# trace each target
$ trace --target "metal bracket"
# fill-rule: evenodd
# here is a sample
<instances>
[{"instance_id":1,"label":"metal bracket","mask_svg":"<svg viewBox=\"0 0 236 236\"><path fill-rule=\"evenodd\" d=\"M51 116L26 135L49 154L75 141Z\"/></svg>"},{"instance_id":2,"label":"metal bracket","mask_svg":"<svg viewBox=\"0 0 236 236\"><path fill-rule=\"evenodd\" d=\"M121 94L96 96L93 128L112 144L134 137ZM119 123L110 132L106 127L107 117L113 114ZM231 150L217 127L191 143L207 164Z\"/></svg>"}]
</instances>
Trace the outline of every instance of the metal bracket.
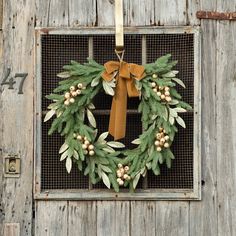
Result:
<instances>
[{"instance_id":1,"label":"metal bracket","mask_svg":"<svg viewBox=\"0 0 236 236\"><path fill-rule=\"evenodd\" d=\"M21 161L19 157L17 156L19 155L8 155L8 156L4 158L4 177L12 177L16 178L20 177L20 173Z\"/></svg>"},{"instance_id":2,"label":"metal bracket","mask_svg":"<svg viewBox=\"0 0 236 236\"><path fill-rule=\"evenodd\" d=\"M196 15L198 19L203 19L220 20L236 20L236 12L222 12L206 11L197 11Z\"/></svg>"}]
</instances>

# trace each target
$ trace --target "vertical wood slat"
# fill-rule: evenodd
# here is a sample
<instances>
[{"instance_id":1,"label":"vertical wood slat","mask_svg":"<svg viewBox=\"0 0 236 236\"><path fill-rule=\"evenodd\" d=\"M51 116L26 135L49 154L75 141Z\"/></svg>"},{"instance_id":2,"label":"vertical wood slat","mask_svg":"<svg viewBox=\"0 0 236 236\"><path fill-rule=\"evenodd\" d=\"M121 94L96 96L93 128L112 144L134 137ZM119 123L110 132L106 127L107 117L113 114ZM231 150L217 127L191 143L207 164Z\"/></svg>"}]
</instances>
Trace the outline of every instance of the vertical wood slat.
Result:
<instances>
[{"instance_id":1,"label":"vertical wood slat","mask_svg":"<svg viewBox=\"0 0 236 236\"><path fill-rule=\"evenodd\" d=\"M156 232L156 203L153 201L133 201L129 204L131 204L130 211L130 228L131 226L130 232L131 232L130 236L154 236Z\"/></svg>"},{"instance_id":2,"label":"vertical wood slat","mask_svg":"<svg viewBox=\"0 0 236 236\"><path fill-rule=\"evenodd\" d=\"M216 22L212 21L203 21L201 25L202 25L202 86L202 136L202 179L203 183L202 196L203 201L199 202L190 202L190 232L194 235L201 232L205 235L217 235L217 227L209 227L209 225L217 225L217 198L216 193L217 171L217 167L215 158L217 153L216 148L216 95L215 91L216 79L216 39L217 35L216 28Z\"/></svg>"},{"instance_id":3,"label":"vertical wood slat","mask_svg":"<svg viewBox=\"0 0 236 236\"><path fill-rule=\"evenodd\" d=\"M130 226L129 222L130 216L130 205L129 201L116 201L118 202L112 201L98 201L97 204L97 235L100 236L129 236Z\"/></svg>"},{"instance_id":4,"label":"vertical wood slat","mask_svg":"<svg viewBox=\"0 0 236 236\"><path fill-rule=\"evenodd\" d=\"M21 1L8 0L10 1L4 1L4 15L8 17L3 17L3 32L2 30L4 44L2 50L2 58L0 68L0 75L3 76L9 67L11 70L11 77L18 73L28 73L23 89L24 94L18 95L19 79L16 79L15 90L9 90L7 86L1 86L0 99L1 103L0 134L0 148L2 151L1 160L9 154L18 154L21 159L21 171L20 178L2 178L2 169L0 172L2 184L1 212L2 218L2 224L10 222L20 224L20 234L25 236L32 235L32 200L33 144L33 87L34 67L33 63L34 59L34 20L35 12L34 1L29 0ZM3 226L0 230L0 235L3 235Z\"/></svg>"},{"instance_id":5,"label":"vertical wood slat","mask_svg":"<svg viewBox=\"0 0 236 236\"><path fill-rule=\"evenodd\" d=\"M186 0L186 8L187 6L186 17L187 17L186 22L189 25L198 25L200 24L200 20L196 17L196 12L200 10L201 6L201 0Z\"/></svg>"},{"instance_id":6,"label":"vertical wood slat","mask_svg":"<svg viewBox=\"0 0 236 236\"><path fill-rule=\"evenodd\" d=\"M69 0L69 24L71 27L78 26L95 26L96 22L96 0Z\"/></svg>"},{"instance_id":7,"label":"vertical wood slat","mask_svg":"<svg viewBox=\"0 0 236 236\"><path fill-rule=\"evenodd\" d=\"M3 0L0 0L0 31L2 29L3 15Z\"/></svg>"},{"instance_id":8,"label":"vertical wood slat","mask_svg":"<svg viewBox=\"0 0 236 236\"><path fill-rule=\"evenodd\" d=\"M217 101L216 105L217 119L216 123L217 137L216 141L217 153L217 185L218 207L218 216L217 221L218 235L222 235L227 236L236 235L236 158L236 114L235 110L236 104L236 49L235 45L236 39L236 22L231 22L217 21L217 58L216 62L217 66L217 77L216 87ZM217 0L217 11L221 12L236 11L236 0L229 1Z\"/></svg>"},{"instance_id":9,"label":"vertical wood slat","mask_svg":"<svg viewBox=\"0 0 236 236\"><path fill-rule=\"evenodd\" d=\"M77 235L90 236L97 235L97 227L96 229L97 223L97 218L96 201L73 201L69 202L69 207L68 212L69 210L68 221L68 236L73 236Z\"/></svg>"},{"instance_id":10,"label":"vertical wood slat","mask_svg":"<svg viewBox=\"0 0 236 236\"><path fill-rule=\"evenodd\" d=\"M47 0L49 1L41 0L35 0L37 21L36 20L36 25L39 27L54 27L65 26L69 26L69 0L62 0L64 1L58 0Z\"/></svg>"},{"instance_id":11,"label":"vertical wood slat","mask_svg":"<svg viewBox=\"0 0 236 236\"><path fill-rule=\"evenodd\" d=\"M3 236L20 236L20 224L18 223L5 223L4 227L4 231Z\"/></svg>"},{"instance_id":12,"label":"vertical wood slat","mask_svg":"<svg viewBox=\"0 0 236 236\"><path fill-rule=\"evenodd\" d=\"M180 0L167 0L169 1L163 0L155 0L155 23L158 25L186 25L187 21L186 16L186 10L187 12L186 5L186 0L178 1Z\"/></svg>"},{"instance_id":13,"label":"vertical wood slat","mask_svg":"<svg viewBox=\"0 0 236 236\"><path fill-rule=\"evenodd\" d=\"M68 230L68 211L67 202L65 201L39 201L37 202L36 203L36 210L35 231L35 236L43 236L41 235L48 236L67 236Z\"/></svg>"}]
</instances>

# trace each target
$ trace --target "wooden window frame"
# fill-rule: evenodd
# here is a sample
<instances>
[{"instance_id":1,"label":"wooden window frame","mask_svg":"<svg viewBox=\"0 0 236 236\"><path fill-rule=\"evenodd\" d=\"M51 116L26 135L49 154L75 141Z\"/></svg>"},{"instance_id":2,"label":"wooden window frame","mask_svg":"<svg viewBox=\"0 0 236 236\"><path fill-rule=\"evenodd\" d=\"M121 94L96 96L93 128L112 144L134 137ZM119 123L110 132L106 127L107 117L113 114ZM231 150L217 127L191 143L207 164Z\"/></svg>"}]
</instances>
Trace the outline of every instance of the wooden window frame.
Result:
<instances>
[{"instance_id":1,"label":"wooden window frame","mask_svg":"<svg viewBox=\"0 0 236 236\"><path fill-rule=\"evenodd\" d=\"M123 192L117 193L113 190L103 189L78 189L49 190L41 191L41 185L41 121L42 114L41 107L41 35L45 34L64 35L89 35L114 34L115 32L114 28L83 28L36 28L35 39L35 75L35 120L34 124L35 128L34 151L35 149L34 158L34 195L35 199L70 200L201 200L201 82L200 73L201 69L200 36L200 27L184 26L176 27L128 27L123 31L128 34L181 34L185 33L194 35L194 128L193 126L194 132L193 173L193 189L148 189L136 190L135 193ZM92 56L93 52L92 47L92 41L89 39L89 56ZM143 42L142 51L146 50L145 44ZM146 63L146 58L142 57L142 62Z\"/></svg>"}]
</instances>

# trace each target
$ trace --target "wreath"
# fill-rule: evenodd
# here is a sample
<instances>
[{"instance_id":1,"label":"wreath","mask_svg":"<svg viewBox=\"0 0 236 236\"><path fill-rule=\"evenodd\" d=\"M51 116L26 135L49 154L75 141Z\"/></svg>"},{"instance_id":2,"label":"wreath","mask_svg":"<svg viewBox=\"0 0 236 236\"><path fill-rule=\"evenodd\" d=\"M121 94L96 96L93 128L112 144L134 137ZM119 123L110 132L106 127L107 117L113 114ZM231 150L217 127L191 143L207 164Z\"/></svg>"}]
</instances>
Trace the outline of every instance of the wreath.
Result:
<instances>
[{"instance_id":1,"label":"wreath","mask_svg":"<svg viewBox=\"0 0 236 236\"><path fill-rule=\"evenodd\" d=\"M160 175L160 165L164 163L170 168L172 160L175 158L170 148L178 129L176 125L177 124L185 128L185 121L178 115L191 109L190 105L182 101L182 97L177 91L175 87L178 83L181 87L185 87L184 83L176 76L179 72L172 69L177 63L177 61L171 61L171 55L169 54L158 59L153 63L142 66L124 62L121 57L119 62L113 61L107 62L104 66L97 63L89 58L87 63L81 64L75 61L63 67L64 71L56 76L63 79L50 95L45 97L53 101L48 107L49 110L44 119L45 122L54 117L49 133L49 136L56 131L64 137L64 142L59 151L60 157L60 161L65 161L67 172L70 173L73 163L77 166L80 171L84 171L84 175L89 175L92 184L97 184L101 179L108 189L112 186L115 191L119 192L119 186L129 187L131 191L135 189L139 181L141 176L145 176L149 169L156 175ZM123 143L116 141L107 141L108 133L112 134L115 140L125 137L127 93L130 96L139 96L140 100L138 110L141 114L143 133L132 142L138 146L133 149L126 149ZM109 131L99 135L96 126L96 120L93 114L95 107L93 103L94 98L99 92L104 92L114 97L110 115Z\"/></svg>"}]
</instances>

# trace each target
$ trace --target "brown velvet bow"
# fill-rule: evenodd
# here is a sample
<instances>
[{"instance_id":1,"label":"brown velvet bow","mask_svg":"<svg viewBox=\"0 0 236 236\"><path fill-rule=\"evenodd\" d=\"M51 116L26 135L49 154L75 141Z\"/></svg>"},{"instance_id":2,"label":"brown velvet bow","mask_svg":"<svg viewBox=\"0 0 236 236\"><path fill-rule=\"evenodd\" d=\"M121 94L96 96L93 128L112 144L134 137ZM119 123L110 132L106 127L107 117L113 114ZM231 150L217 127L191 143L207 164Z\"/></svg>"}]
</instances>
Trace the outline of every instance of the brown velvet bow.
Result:
<instances>
[{"instance_id":1,"label":"brown velvet bow","mask_svg":"<svg viewBox=\"0 0 236 236\"><path fill-rule=\"evenodd\" d=\"M103 79L108 82L112 80L115 74L116 83L116 87L115 94L113 98L110 116L109 127L109 133L113 136L115 140L120 139L125 137L126 125L127 99L127 92L129 97L135 97L139 96L139 92L137 90L135 86L135 80L141 80L145 75L144 71L146 71L144 67L136 64L128 63L123 61L117 62L119 61L110 61L104 64L105 70L102 75Z\"/></svg>"}]
</instances>

